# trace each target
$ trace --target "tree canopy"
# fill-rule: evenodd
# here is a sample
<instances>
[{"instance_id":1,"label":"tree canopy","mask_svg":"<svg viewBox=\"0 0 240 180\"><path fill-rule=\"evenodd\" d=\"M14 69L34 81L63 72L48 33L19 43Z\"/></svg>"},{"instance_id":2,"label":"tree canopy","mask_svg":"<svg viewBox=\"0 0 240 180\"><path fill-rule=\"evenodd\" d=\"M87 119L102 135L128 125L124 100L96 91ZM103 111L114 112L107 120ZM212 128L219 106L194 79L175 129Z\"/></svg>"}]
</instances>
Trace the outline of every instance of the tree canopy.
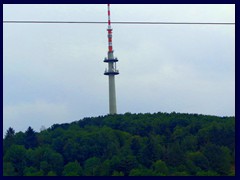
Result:
<instances>
[{"instance_id":1,"label":"tree canopy","mask_svg":"<svg viewBox=\"0 0 240 180\"><path fill-rule=\"evenodd\" d=\"M235 175L235 117L221 117L205 115L172 113L158 113L135 114L127 113L120 115L111 115L87 118L70 123L60 124L54 124L50 128L41 130L41 132L36 132L30 127L24 132L16 132L10 127L7 131L3 141L3 175L6 176L118 176L218 176Z\"/></svg>"}]
</instances>

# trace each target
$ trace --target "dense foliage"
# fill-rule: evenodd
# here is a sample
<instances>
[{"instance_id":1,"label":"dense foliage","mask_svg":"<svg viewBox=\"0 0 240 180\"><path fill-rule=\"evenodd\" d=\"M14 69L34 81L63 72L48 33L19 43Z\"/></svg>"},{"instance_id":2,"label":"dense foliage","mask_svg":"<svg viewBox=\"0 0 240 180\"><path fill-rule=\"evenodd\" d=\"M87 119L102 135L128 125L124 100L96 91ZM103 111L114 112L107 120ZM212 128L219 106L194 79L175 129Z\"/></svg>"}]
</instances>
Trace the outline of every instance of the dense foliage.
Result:
<instances>
[{"instance_id":1,"label":"dense foliage","mask_svg":"<svg viewBox=\"0 0 240 180\"><path fill-rule=\"evenodd\" d=\"M7 130L3 143L3 171L5 176L98 176L184 176L193 175L202 176L235 175L235 117L221 117L192 114L183 114L172 112L174 113L137 114L111 115L92 118L86 118L70 124L55 124L50 128L37 133L30 126L26 131L17 133L11 128Z\"/></svg>"}]
</instances>

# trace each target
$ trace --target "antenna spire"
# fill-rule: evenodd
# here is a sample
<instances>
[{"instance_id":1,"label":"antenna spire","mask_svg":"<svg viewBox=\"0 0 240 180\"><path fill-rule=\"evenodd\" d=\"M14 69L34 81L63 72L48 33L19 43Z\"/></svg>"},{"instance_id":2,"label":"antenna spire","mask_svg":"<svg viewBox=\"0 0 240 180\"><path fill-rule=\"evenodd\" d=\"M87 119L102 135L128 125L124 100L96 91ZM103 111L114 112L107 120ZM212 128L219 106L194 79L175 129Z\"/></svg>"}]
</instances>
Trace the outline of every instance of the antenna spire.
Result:
<instances>
[{"instance_id":1,"label":"antenna spire","mask_svg":"<svg viewBox=\"0 0 240 180\"><path fill-rule=\"evenodd\" d=\"M112 30L111 26L110 11L110 4L108 4L108 30L107 28L108 34L108 48L109 52L112 52L113 51L112 46Z\"/></svg>"}]
</instances>

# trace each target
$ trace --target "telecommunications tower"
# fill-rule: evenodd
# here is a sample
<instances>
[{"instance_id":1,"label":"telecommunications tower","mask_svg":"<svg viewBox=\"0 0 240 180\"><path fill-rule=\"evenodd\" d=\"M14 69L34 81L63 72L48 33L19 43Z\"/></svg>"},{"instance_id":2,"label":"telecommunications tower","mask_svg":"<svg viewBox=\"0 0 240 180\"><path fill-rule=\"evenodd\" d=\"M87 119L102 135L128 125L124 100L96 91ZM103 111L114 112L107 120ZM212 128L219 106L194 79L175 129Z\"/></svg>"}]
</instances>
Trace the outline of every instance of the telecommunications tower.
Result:
<instances>
[{"instance_id":1,"label":"telecommunications tower","mask_svg":"<svg viewBox=\"0 0 240 180\"><path fill-rule=\"evenodd\" d=\"M116 62L119 60L116 58L114 58L112 44L112 31L110 17L110 4L108 4L108 30L107 28L108 34L108 57L103 60L105 61L103 62L108 63L108 68L105 70L104 75L107 75L109 78L109 113L111 114L115 114L117 113L116 98L115 81L115 75L118 75L119 73L119 72L116 68Z\"/></svg>"}]
</instances>

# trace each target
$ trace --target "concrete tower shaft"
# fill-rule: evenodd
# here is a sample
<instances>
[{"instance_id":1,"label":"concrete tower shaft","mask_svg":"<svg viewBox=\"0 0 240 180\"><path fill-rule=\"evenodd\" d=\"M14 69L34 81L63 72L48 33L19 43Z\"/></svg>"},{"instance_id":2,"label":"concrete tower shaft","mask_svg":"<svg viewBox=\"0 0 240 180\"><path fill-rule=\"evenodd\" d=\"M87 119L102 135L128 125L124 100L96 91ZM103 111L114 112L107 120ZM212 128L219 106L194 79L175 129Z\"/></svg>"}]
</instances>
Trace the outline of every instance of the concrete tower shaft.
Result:
<instances>
[{"instance_id":1,"label":"concrete tower shaft","mask_svg":"<svg viewBox=\"0 0 240 180\"><path fill-rule=\"evenodd\" d=\"M116 62L119 60L116 58L114 58L112 43L112 32L110 16L110 4L108 4L108 30L107 28L108 34L108 57L103 60L105 61L103 62L108 63L108 69L106 69L104 75L108 75L109 77L109 113L111 114L115 114L117 113L116 98L115 79L115 75L118 75L119 73L119 72L116 68Z\"/></svg>"}]
</instances>

